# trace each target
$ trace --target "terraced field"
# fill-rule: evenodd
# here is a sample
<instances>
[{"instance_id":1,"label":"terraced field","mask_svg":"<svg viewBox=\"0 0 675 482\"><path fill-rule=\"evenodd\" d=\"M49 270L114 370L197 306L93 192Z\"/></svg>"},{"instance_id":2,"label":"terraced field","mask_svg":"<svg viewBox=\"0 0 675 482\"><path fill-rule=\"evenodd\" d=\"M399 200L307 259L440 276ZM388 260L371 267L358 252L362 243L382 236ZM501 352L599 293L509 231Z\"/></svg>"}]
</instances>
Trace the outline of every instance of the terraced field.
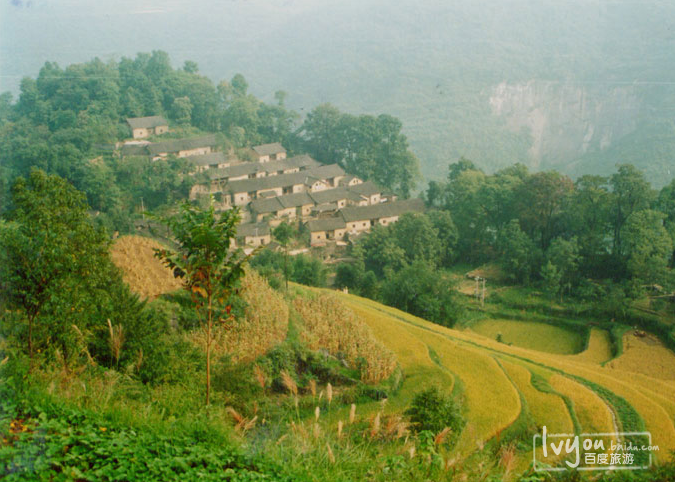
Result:
<instances>
[{"instance_id":1,"label":"terraced field","mask_svg":"<svg viewBox=\"0 0 675 482\"><path fill-rule=\"evenodd\" d=\"M623 344L625 351L622 355L615 360L612 360L607 366L615 370L639 373L664 380L675 381L675 354L669 350L653 335L649 334L644 337L636 337L631 330L623 335ZM648 363L644 362L648 359Z\"/></svg>"},{"instance_id":2,"label":"terraced field","mask_svg":"<svg viewBox=\"0 0 675 482\"><path fill-rule=\"evenodd\" d=\"M471 325L471 330L481 335L494 339L500 338L504 343L551 353L564 354L574 354L580 352L584 344L584 340L581 335L570 330L543 323L514 320L504 320L489 319L479 321Z\"/></svg>"},{"instance_id":3,"label":"terraced field","mask_svg":"<svg viewBox=\"0 0 675 482\"><path fill-rule=\"evenodd\" d=\"M611 356L611 347L607 332L593 328L587 349L580 353L569 355L541 351L542 344L535 349L502 343L469 330L459 331L436 325L395 309L359 297L339 293L339 297L358 313L384 343L397 353L406 373L416 373L422 367L433 370L429 364L428 351L432 350L445 371L455 374L467 402L469 423L460 441L460 451L465 452L481 446L508 429L526 410L536 430L545 424L550 431L579 432L650 431L659 451L655 456L665 458L670 451L675 449L675 384L664 376L672 366L675 370L675 358L671 352L662 352L663 370L653 374L649 369L629 371L623 363L636 363L640 354L636 344L629 344L623 357L602 366ZM523 441L532 435L533 426L529 426L529 433L521 433ZM528 450L519 454L523 463L527 463Z\"/></svg>"}]
</instances>

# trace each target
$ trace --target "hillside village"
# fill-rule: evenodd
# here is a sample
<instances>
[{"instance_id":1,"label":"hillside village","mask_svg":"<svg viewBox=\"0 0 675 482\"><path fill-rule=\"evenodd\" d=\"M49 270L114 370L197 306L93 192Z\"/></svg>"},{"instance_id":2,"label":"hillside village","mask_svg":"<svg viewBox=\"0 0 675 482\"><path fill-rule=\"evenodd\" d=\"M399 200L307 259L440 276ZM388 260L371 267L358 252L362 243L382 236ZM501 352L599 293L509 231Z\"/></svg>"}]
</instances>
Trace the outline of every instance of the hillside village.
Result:
<instances>
[{"instance_id":1,"label":"hillside village","mask_svg":"<svg viewBox=\"0 0 675 482\"><path fill-rule=\"evenodd\" d=\"M248 247L267 245L272 242L271 229L285 221L305 228L310 232L310 246L342 245L379 224L385 226L396 222L401 215L407 212L423 212L425 203L420 199L399 200L396 195L371 182L347 173L337 164L324 164L305 154L291 157L279 142L253 146L247 154L250 160L242 160L233 154L218 151L216 136L212 134L182 139L170 139L151 142L147 139L170 132L168 122L160 116L127 119L133 139L120 146L120 156L146 156L157 162L172 156L189 160L197 173L202 173L207 180L195 183L191 190L189 200L196 201L210 197L219 211L237 207L241 208L242 222L238 230L237 245Z\"/></svg>"}]
</instances>

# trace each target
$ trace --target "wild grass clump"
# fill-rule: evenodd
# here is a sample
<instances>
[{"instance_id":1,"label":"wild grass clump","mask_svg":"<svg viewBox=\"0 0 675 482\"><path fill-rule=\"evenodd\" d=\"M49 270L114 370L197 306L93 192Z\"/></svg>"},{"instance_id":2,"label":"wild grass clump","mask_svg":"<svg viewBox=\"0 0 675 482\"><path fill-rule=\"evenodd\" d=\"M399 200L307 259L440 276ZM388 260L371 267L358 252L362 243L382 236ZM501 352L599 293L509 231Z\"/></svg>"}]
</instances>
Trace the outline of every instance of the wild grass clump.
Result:
<instances>
[{"instance_id":1,"label":"wild grass clump","mask_svg":"<svg viewBox=\"0 0 675 482\"><path fill-rule=\"evenodd\" d=\"M299 336L312 350L327 349L332 355L344 357L345 362L352 367L359 369L361 380L368 383L377 383L389 377L394 371L396 367L396 360L395 355L374 337L368 327L349 309L334 296L322 295L314 299L295 298L293 305L304 321L304 329Z\"/></svg>"}]
</instances>

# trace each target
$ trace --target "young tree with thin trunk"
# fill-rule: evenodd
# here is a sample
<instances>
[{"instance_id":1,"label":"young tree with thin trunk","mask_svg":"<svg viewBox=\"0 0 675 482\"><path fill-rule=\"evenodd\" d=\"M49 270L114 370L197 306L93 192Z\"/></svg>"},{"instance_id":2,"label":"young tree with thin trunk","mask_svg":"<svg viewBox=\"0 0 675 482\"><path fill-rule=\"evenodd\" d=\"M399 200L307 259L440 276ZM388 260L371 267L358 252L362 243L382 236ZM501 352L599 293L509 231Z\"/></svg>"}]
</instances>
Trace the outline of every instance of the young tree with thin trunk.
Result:
<instances>
[{"instance_id":1,"label":"young tree with thin trunk","mask_svg":"<svg viewBox=\"0 0 675 482\"><path fill-rule=\"evenodd\" d=\"M284 247L284 274L286 291L288 291L288 246L291 240L296 233L296 231L294 227L284 221L273 230L272 234L279 244Z\"/></svg>"},{"instance_id":2,"label":"young tree with thin trunk","mask_svg":"<svg viewBox=\"0 0 675 482\"><path fill-rule=\"evenodd\" d=\"M170 228L177 246L176 250L156 249L154 254L173 270L174 276L182 280L184 288L189 291L195 307L202 317L206 334L206 405L210 404L210 382L212 331L215 322L223 323L231 320L230 309L230 298L235 295L244 272L244 265L250 257L243 254L242 249L232 249L237 225L241 218L237 208L217 214L213 206L204 210L185 202L177 215L162 220Z\"/></svg>"}]
</instances>

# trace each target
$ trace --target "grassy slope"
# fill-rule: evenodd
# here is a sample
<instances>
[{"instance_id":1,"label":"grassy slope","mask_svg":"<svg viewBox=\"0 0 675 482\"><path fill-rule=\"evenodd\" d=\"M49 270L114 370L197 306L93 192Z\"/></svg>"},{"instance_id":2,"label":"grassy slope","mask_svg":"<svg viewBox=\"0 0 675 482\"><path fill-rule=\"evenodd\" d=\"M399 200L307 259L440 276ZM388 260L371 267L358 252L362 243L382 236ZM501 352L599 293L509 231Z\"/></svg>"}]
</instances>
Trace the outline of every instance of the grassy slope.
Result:
<instances>
[{"instance_id":1,"label":"grassy slope","mask_svg":"<svg viewBox=\"0 0 675 482\"><path fill-rule=\"evenodd\" d=\"M539 427L549 419L548 425L569 428L573 419L581 430L595 429L594 413L601 426L607 428L609 417L606 403L598 403L597 395L587 386L581 388L585 396L566 397L560 393L545 393L528 381L528 371L550 380L556 373L555 384L567 386L577 382L560 375L568 374L607 388L626 400L638 412L664 454L675 447L675 384L651 373L635 373L625 360L619 359L603 367L599 364L609 359L610 347L605 331L592 329L588 349L576 355L552 354L500 343L469 331L450 330L369 300L339 293L341 298L397 356L406 373L406 380L397 396L390 401L390 410L399 410L407 406L415 392L424 386L436 384L465 397L469 422L459 444L460 450L467 452L484 443L521 418L526 409ZM137 264L154 265L162 271L156 282L140 275L154 272L147 269L129 281L137 288L151 288L147 296L174 289L161 280L168 274L152 256L152 241L136 237L134 242L123 238L117 242L135 247L127 249ZM569 405L576 402L573 414L565 408L565 398ZM626 358L637 344L629 343ZM632 356L630 363L635 366L639 361ZM619 369L612 364L621 361ZM620 409L613 407L616 416Z\"/></svg>"}]
</instances>

